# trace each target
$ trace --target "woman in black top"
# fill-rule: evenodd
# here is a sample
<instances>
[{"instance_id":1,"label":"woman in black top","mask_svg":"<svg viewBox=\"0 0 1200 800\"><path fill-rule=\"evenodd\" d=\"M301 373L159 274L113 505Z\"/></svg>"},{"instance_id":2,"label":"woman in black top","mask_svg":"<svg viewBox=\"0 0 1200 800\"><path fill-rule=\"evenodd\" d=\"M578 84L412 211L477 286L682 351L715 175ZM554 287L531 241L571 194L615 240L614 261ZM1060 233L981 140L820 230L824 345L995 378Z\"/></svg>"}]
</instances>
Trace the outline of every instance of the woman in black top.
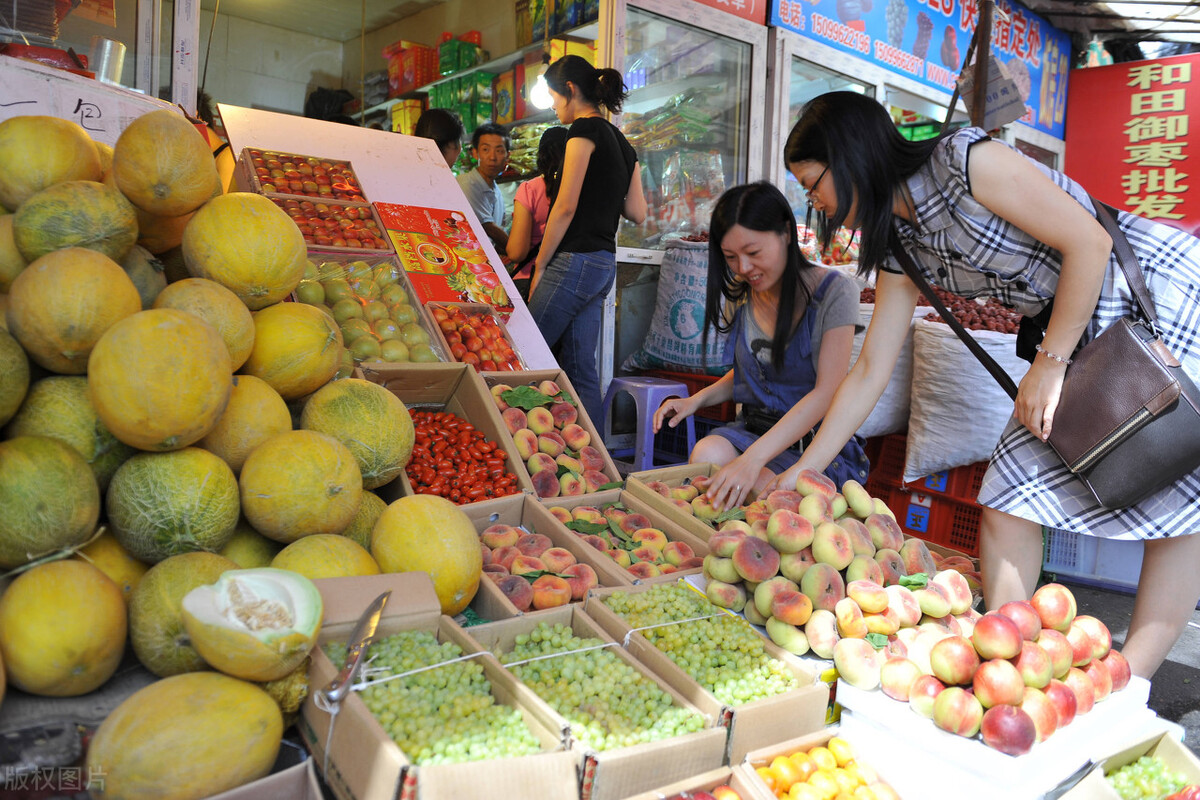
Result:
<instances>
[{"instance_id":1,"label":"woman in black top","mask_svg":"<svg viewBox=\"0 0 1200 800\"><path fill-rule=\"evenodd\" d=\"M616 279L616 228L622 215L638 224L646 217L646 206L636 154L619 130L602 116L601 109L618 113L627 95L621 74L613 69L596 69L581 57L571 55L555 61L545 73L559 121L570 126L558 194L551 209L535 267L530 310L541 331L579 395L588 414L598 426L603 426L597 359L603 301Z\"/></svg>"}]
</instances>

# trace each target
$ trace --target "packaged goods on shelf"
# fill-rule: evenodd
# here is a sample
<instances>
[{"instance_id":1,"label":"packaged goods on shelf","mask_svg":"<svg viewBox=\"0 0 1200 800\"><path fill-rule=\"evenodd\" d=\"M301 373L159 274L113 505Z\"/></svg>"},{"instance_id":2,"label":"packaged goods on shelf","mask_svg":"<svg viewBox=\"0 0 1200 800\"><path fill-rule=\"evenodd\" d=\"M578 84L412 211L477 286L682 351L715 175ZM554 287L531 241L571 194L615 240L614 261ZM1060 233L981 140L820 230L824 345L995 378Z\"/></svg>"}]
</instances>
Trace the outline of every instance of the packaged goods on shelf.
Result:
<instances>
[{"instance_id":1,"label":"packaged goods on shelf","mask_svg":"<svg viewBox=\"0 0 1200 800\"><path fill-rule=\"evenodd\" d=\"M516 107L514 95L515 89L515 70L508 70L499 74L496 79L494 94L495 122L504 125L509 125L516 119L515 115Z\"/></svg>"},{"instance_id":2,"label":"packaged goods on shelf","mask_svg":"<svg viewBox=\"0 0 1200 800\"><path fill-rule=\"evenodd\" d=\"M409 135L413 134L417 122L424 109L424 102L419 99L407 99L397 102L391 109L391 126L393 131Z\"/></svg>"},{"instance_id":3,"label":"packaged goods on shelf","mask_svg":"<svg viewBox=\"0 0 1200 800\"><path fill-rule=\"evenodd\" d=\"M444 350L456 361L469 364L477 371L491 370L520 371L525 366L506 327L493 307L485 304L461 303L429 303L426 308L434 322Z\"/></svg>"},{"instance_id":4,"label":"packaged goods on shelf","mask_svg":"<svg viewBox=\"0 0 1200 800\"><path fill-rule=\"evenodd\" d=\"M392 253L392 249L377 215L369 205L322 199L300 199L271 196L271 200L288 214L296 223L307 245L333 251L351 253L365 251Z\"/></svg>"},{"instance_id":5,"label":"packaged goods on shelf","mask_svg":"<svg viewBox=\"0 0 1200 800\"><path fill-rule=\"evenodd\" d=\"M288 198L305 199L319 198L359 203L366 203L358 178L349 161L279 152L247 147L242 151L235 174L238 190Z\"/></svg>"},{"instance_id":6,"label":"packaged goods on shelf","mask_svg":"<svg viewBox=\"0 0 1200 800\"><path fill-rule=\"evenodd\" d=\"M519 176L529 176L536 172L537 153L541 137L545 131L557 124L555 121L545 123L529 123L515 126L510 132L512 143L509 158L509 164Z\"/></svg>"}]
</instances>

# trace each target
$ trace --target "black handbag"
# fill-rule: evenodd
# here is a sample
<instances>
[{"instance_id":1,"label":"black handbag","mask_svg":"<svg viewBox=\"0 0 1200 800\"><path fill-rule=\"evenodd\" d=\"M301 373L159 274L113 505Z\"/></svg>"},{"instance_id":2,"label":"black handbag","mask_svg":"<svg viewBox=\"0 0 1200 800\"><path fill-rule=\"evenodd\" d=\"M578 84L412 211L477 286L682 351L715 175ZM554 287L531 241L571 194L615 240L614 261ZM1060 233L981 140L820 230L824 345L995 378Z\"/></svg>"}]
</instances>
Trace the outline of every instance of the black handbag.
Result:
<instances>
[{"instance_id":1,"label":"black handbag","mask_svg":"<svg viewBox=\"0 0 1200 800\"><path fill-rule=\"evenodd\" d=\"M1112 238L1114 251L1134 297L1134 318L1124 317L1078 350L1068 366L1048 443L1068 467L1089 489L1103 508L1114 509L1131 506L1200 466L1200 392L1162 340L1157 328L1157 315L1132 248L1117 223L1114 209L1093 199L1098 219ZM892 250L903 269L970 350L1009 395L1015 399L1018 387L941 303L893 231Z\"/></svg>"}]
</instances>

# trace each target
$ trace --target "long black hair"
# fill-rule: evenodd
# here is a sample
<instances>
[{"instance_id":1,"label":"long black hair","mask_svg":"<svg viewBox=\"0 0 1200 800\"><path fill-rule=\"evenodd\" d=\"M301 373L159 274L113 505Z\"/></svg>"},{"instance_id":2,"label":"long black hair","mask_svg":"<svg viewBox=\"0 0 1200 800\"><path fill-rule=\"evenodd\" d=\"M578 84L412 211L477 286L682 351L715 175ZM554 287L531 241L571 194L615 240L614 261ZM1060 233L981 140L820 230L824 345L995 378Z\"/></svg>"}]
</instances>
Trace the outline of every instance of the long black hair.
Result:
<instances>
[{"instance_id":1,"label":"long black hair","mask_svg":"<svg viewBox=\"0 0 1200 800\"><path fill-rule=\"evenodd\" d=\"M573 97L568 81L575 86L586 101L612 113L619 113L628 95L621 73L613 68L597 69L585 59L577 55L567 55L557 60L546 70L545 79L550 88L560 95L569 98Z\"/></svg>"},{"instance_id":2,"label":"long black hair","mask_svg":"<svg viewBox=\"0 0 1200 800\"><path fill-rule=\"evenodd\" d=\"M927 161L941 137L918 142L909 141L902 136L886 110L875 99L853 92L839 91L819 95L805 105L785 144L785 166L806 160L827 164L829 172L825 180L833 180L838 201L836 214L829 218L822 234L822 247L828 249L833 233L844 225L851 202L856 201L855 227L861 231L859 275L870 275L883 264L887 255L896 193Z\"/></svg>"},{"instance_id":3,"label":"long black hair","mask_svg":"<svg viewBox=\"0 0 1200 800\"><path fill-rule=\"evenodd\" d=\"M811 289L801 276L814 266L804 258L799 247L796 221L788 200L778 188L766 181L732 187L720 197L713 210L709 234L709 259L706 291L704 341L707 352L707 338L710 325L720 333L729 333L733 322L722 313L726 304L734 304L746 298L750 291L749 285L738 279L725 259L722 248L723 238L735 224L754 231L784 234L786 238L786 262L781 278L775 330L771 345L771 362L777 370L782 369L786 347L792 333L792 325L798 294L805 308L811 300Z\"/></svg>"},{"instance_id":4,"label":"long black hair","mask_svg":"<svg viewBox=\"0 0 1200 800\"><path fill-rule=\"evenodd\" d=\"M458 117L449 111L437 108L431 108L422 112L415 125L413 135L422 138L433 139L441 151L454 144L461 146L464 135L464 128Z\"/></svg>"},{"instance_id":5,"label":"long black hair","mask_svg":"<svg viewBox=\"0 0 1200 800\"><path fill-rule=\"evenodd\" d=\"M548 200L553 203L557 195L561 181L563 164L568 133L568 129L561 126L555 126L547 129L542 135L539 141L536 166L538 171L543 177Z\"/></svg>"}]
</instances>

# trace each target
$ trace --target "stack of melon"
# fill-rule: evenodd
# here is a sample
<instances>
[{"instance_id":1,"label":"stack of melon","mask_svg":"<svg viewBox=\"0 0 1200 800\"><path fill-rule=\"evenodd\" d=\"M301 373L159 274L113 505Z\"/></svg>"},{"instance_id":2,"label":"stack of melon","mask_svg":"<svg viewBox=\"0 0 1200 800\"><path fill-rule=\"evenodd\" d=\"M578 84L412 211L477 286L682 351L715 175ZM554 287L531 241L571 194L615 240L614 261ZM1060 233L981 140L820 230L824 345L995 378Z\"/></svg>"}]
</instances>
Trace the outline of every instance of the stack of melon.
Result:
<instances>
[{"instance_id":1,"label":"stack of melon","mask_svg":"<svg viewBox=\"0 0 1200 800\"><path fill-rule=\"evenodd\" d=\"M204 650L183 608L189 592L227 580L230 570L273 565L312 577L377 573L381 568L368 550L385 503L369 491L399 476L411 454L414 427L402 402L379 385L347 378L349 361L335 320L313 306L284 301L302 279L306 247L290 217L263 196L221 193L211 150L194 126L175 112L162 109L132 121L109 153L75 123L50 117L15 117L0 125L0 342L0 579L0 649L0 701L6 685L47 697L83 694L102 686L118 667L127 638L148 670L181 683L127 700L136 708L108 729L127 759L106 754L110 785L120 764L152 782L169 774L175 797L206 796L269 770L275 752L230 742L228 725L235 721L278 745L279 725L238 679L268 680L254 669L222 681L185 674L217 667L230 642ZM157 255L187 266L169 285ZM205 720L178 711L183 697L208 698L196 706ZM162 733L170 725L188 729L179 740ZM246 769L228 763L240 754L254 763ZM383 535L414 537L400 524ZM478 582L477 574L452 576L460 583ZM201 739L220 743L204 756ZM177 773L182 759L196 775ZM388 562L390 571L416 568Z\"/></svg>"}]
</instances>

